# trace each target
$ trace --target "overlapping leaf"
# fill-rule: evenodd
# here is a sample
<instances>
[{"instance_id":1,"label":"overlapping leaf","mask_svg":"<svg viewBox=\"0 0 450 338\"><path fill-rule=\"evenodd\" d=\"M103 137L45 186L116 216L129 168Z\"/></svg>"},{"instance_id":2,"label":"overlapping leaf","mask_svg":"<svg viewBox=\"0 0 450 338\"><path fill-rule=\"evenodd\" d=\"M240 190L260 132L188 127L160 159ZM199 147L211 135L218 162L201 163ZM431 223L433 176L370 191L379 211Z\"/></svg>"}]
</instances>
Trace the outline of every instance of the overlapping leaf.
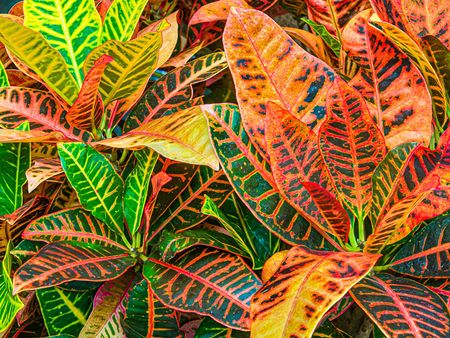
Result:
<instances>
[{"instance_id":1,"label":"overlapping leaf","mask_svg":"<svg viewBox=\"0 0 450 338\"><path fill-rule=\"evenodd\" d=\"M126 302L129 296L129 289L132 287L134 274L129 272L114 280L108 281L99 288L94 299L94 308L82 330L79 335L81 337L122 337L124 334L122 323L124 319L126 310L125 307Z\"/></svg>"},{"instance_id":2,"label":"overlapping leaf","mask_svg":"<svg viewBox=\"0 0 450 338\"><path fill-rule=\"evenodd\" d=\"M3 87L8 87L10 84L8 78L8 76L4 67L3 63L0 60L0 88Z\"/></svg>"},{"instance_id":3,"label":"overlapping leaf","mask_svg":"<svg viewBox=\"0 0 450 338\"><path fill-rule=\"evenodd\" d=\"M205 317L198 328L195 333L195 338L207 338L216 337L239 338L249 338L251 333L232 329L224 326L218 323L209 317Z\"/></svg>"},{"instance_id":4,"label":"overlapping leaf","mask_svg":"<svg viewBox=\"0 0 450 338\"><path fill-rule=\"evenodd\" d=\"M367 275L380 256L353 252L331 252L315 251L302 246L296 246L290 250L278 270L255 295L252 300L251 311L252 320L251 329L254 336L271 338L292 336L311 337L322 316L354 285Z\"/></svg>"},{"instance_id":5,"label":"overlapping leaf","mask_svg":"<svg viewBox=\"0 0 450 338\"><path fill-rule=\"evenodd\" d=\"M380 274L369 277L367 277L351 289L351 295L358 304L383 332L388 337L404 336L420 338L425 336L440 337L447 337L450 330L450 321L448 309L446 305L439 296L421 284L412 280L387 274Z\"/></svg>"},{"instance_id":6,"label":"overlapping leaf","mask_svg":"<svg viewBox=\"0 0 450 338\"><path fill-rule=\"evenodd\" d=\"M134 155L137 159L137 163L135 167L128 177L125 183L124 202L124 212L128 227L132 235L136 233L140 227L145 204L147 197L150 180L154 167L158 158L158 154L148 149L134 152Z\"/></svg>"},{"instance_id":7,"label":"overlapping leaf","mask_svg":"<svg viewBox=\"0 0 450 338\"><path fill-rule=\"evenodd\" d=\"M24 25L42 34L48 43L62 55L67 66L70 72L77 82L79 87L82 85L84 76L82 69L83 64L88 54L99 45L98 37L101 31L101 20L93 1L89 0L56 0L30 1L26 0L24 4L25 20Z\"/></svg>"},{"instance_id":8,"label":"overlapping leaf","mask_svg":"<svg viewBox=\"0 0 450 338\"><path fill-rule=\"evenodd\" d=\"M36 295L39 302L46 328L49 335L60 335L69 334L77 336L85 324L88 316L92 309L93 292L79 292L63 290L57 287L49 287L51 288L40 289L36 291Z\"/></svg>"},{"instance_id":9,"label":"overlapping leaf","mask_svg":"<svg viewBox=\"0 0 450 338\"><path fill-rule=\"evenodd\" d=\"M309 225L296 211L293 207L282 198L270 170L270 166L258 152L251 142L249 136L244 129L238 107L230 104L210 105L202 107L210 122L210 132L216 152L226 174L238 195L262 224L281 238L290 243L308 241L309 245L320 247L323 243L322 236Z\"/></svg>"},{"instance_id":10,"label":"overlapping leaf","mask_svg":"<svg viewBox=\"0 0 450 338\"><path fill-rule=\"evenodd\" d=\"M127 119L125 130L128 131L148 122L153 119L161 117L189 107L195 105L191 103L192 97L192 92L191 85L204 81L214 76L227 67L225 53L221 52L217 52L199 58L190 62L184 66L178 68L170 72L153 84L133 109Z\"/></svg>"},{"instance_id":11,"label":"overlapping leaf","mask_svg":"<svg viewBox=\"0 0 450 338\"><path fill-rule=\"evenodd\" d=\"M62 241L76 241L88 243L93 243L105 246L119 248L117 249L127 250L119 236L114 233L104 224L95 218L88 212L81 208L65 210L47 215L32 222L24 231L22 235L24 239L43 241L48 243Z\"/></svg>"},{"instance_id":12,"label":"overlapping leaf","mask_svg":"<svg viewBox=\"0 0 450 338\"><path fill-rule=\"evenodd\" d=\"M393 259L392 264L392 269L405 275L423 278L428 277L449 278L450 270L450 262L449 258L450 248L450 216L438 218L422 229L404 245L402 246Z\"/></svg>"},{"instance_id":13,"label":"overlapping leaf","mask_svg":"<svg viewBox=\"0 0 450 338\"><path fill-rule=\"evenodd\" d=\"M253 10L233 8L228 19L224 34L224 44L230 69L235 83L237 98L246 130L262 153L266 158L266 143L264 138L266 106L268 100L279 100L285 109L312 128L319 126L325 116L325 105L326 93L334 78L334 73L325 63L310 55L301 48L271 19L263 13Z\"/></svg>"},{"instance_id":14,"label":"overlapping leaf","mask_svg":"<svg viewBox=\"0 0 450 338\"><path fill-rule=\"evenodd\" d=\"M226 20L230 11L231 7L252 8L245 0L218 0L206 4L196 11L189 21L189 25L193 25L201 23L212 22L222 20Z\"/></svg>"},{"instance_id":15,"label":"overlapping leaf","mask_svg":"<svg viewBox=\"0 0 450 338\"><path fill-rule=\"evenodd\" d=\"M385 156L385 146L383 136L372 119L362 97L342 80L337 80L328 94L327 103L327 120L322 124L319 135L321 152L340 198L361 221L367 213L371 203L372 175L377 165Z\"/></svg>"},{"instance_id":16,"label":"overlapping leaf","mask_svg":"<svg viewBox=\"0 0 450 338\"><path fill-rule=\"evenodd\" d=\"M33 89L17 87L8 87L0 89L0 124L10 129L16 128L25 121L29 121L31 129L43 131L55 131L60 133L65 137L71 140L78 141L84 141L86 142L90 140L90 133L81 130L70 125L66 120L67 113L64 109L49 92Z\"/></svg>"},{"instance_id":17,"label":"overlapping leaf","mask_svg":"<svg viewBox=\"0 0 450 338\"><path fill-rule=\"evenodd\" d=\"M97 143L119 148L133 148L145 146L151 148L157 152L170 159L193 164L203 165L207 165L215 170L219 170L219 164L208 136L208 124L202 111L200 106L195 106L170 115L159 118L149 122L119 137L100 141Z\"/></svg>"},{"instance_id":18,"label":"overlapping leaf","mask_svg":"<svg viewBox=\"0 0 450 338\"><path fill-rule=\"evenodd\" d=\"M51 47L42 35L14 21L7 16L3 15L0 18L0 40L8 49L12 53L23 62L26 66L30 68L53 90L63 99L69 104L74 104L80 87L68 69L65 60L57 50Z\"/></svg>"},{"instance_id":19,"label":"overlapping leaf","mask_svg":"<svg viewBox=\"0 0 450 338\"><path fill-rule=\"evenodd\" d=\"M99 244L70 241L63 241L48 244L16 271L13 281L13 295L22 291L58 285L73 280L96 281L103 281L115 278L121 275L129 268L135 264L136 260L129 256L128 252L111 246L107 247Z\"/></svg>"},{"instance_id":20,"label":"overlapping leaf","mask_svg":"<svg viewBox=\"0 0 450 338\"><path fill-rule=\"evenodd\" d=\"M202 206L206 195L219 205L223 203L232 192L232 188L222 170L218 171L214 171L206 167L201 167L195 174L186 188L171 204L165 212L156 220L152 223L152 232L156 232L169 226L173 231L182 231L193 227L203 221L207 216L201 213Z\"/></svg>"},{"instance_id":21,"label":"overlapping leaf","mask_svg":"<svg viewBox=\"0 0 450 338\"><path fill-rule=\"evenodd\" d=\"M67 143L58 145L58 149L62 166L70 183L77 192L79 198L82 205L96 217L104 222L115 232L125 238L123 219L124 218L122 201L124 188L124 184L121 178L115 171L111 163L101 154L85 144L79 143Z\"/></svg>"},{"instance_id":22,"label":"overlapping leaf","mask_svg":"<svg viewBox=\"0 0 450 338\"><path fill-rule=\"evenodd\" d=\"M146 279L143 279L130 290L126 311L126 317L124 321L123 327L125 334L129 337L143 338L147 337L162 338L177 338L181 337L177 316L175 311L166 307L159 301L156 298Z\"/></svg>"},{"instance_id":23,"label":"overlapping leaf","mask_svg":"<svg viewBox=\"0 0 450 338\"><path fill-rule=\"evenodd\" d=\"M349 83L358 90L368 102L368 106L385 138L388 148L393 148L401 143L410 142L422 142L425 146L429 144L432 132L432 106L426 85L420 73L405 54L400 50L385 36L378 30L367 24L368 20L372 14L372 10L366 10L353 18L348 24L342 33L343 47L351 58L360 66L360 71Z\"/></svg>"},{"instance_id":24,"label":"overlapping leaf","mask_svg":"<svg viewBox=\"0 0 450 338\"><path fill-rule=\"evenodd\" d=\"M53 177L63 173L63 170L58 159L40 159L35 161L33 165L26 171L26 175L28 183L28 192L31 192L39 186L43 182Z\"/></svg>"},{"instance_id":25,"label":"overlapping leaf","mask_svg":"<svg viewBox=\"0 0 450 338\"><path fill-rule=\"evenodd\" d=\"M144 274L156 296L162 303L183 311L190 311L210 316L219 322L233 328L248 330L250 326L249 309L251 298L261 285L260 281L239 257L231 254L208 248L197 249L193 248L179 255L168 263L150 257L144 264Z\"/></svg>"}]
</instances>

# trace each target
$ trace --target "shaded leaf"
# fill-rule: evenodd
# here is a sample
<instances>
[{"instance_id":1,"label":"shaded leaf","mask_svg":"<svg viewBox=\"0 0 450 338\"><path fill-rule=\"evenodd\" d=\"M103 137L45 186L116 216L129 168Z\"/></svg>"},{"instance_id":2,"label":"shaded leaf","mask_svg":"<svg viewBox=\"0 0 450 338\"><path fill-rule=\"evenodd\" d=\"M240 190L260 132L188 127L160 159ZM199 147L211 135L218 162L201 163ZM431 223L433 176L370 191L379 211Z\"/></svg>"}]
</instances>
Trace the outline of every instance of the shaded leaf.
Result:
<instances>
[{"instance_id":1,"label":"shaded leaf","mask_svg":"<svg viewBox=\"0 0 450 338\"><path fill-rule=\"evenodd\" d=\"M200 326L198 328L195 333L195 338L212 338L217 337L238 338L249 338L250 334L247 332L240 331L229 328L218 323L209 317L205 317L201 322Z\"/></svg>"}]
</instances>

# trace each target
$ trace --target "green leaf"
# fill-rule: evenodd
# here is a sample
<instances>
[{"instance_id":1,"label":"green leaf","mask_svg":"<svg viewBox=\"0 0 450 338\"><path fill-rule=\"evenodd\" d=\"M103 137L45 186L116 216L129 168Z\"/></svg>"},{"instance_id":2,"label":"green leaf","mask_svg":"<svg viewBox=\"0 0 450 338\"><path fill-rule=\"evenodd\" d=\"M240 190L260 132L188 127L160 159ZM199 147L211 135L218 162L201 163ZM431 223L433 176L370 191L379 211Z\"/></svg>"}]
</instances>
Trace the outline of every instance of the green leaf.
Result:
<instances>
[{"instance_id":1,"label":"green leaf","mask_svg":"<svg viewBox=\"0 0 450 338\"><path fill-rule=\"evenodd\" d=\"M41 34L14 21L7 16L3 15L0 18L0 41L22 62L28 67L32 69L45 83L70 105L74 103L77 97L80 87L68 69L65 60L58 51L49 45L49 44Z\"/></svg>"},{"instance_id":2,"label":"green leaf","mask_svg":"<svg viewBox=\"0 0 450 338\"><path fill-rule=\"evenodd\" d=\"M115 0L108 9L104 20L101 38L101 44L109 40L127 41L131 38L136 27L140 16L148 1L149 0Z\"/></svg>"},{"instance_id":3,"label":"green leaf","mask_svg":"<svg viewBox=\"0 0 450 338\"><path fill-rule=\"evenodd\" d=\"M12 261L9 251L10 249L10 244L8 244L6 253L4 258L2 262L2 269L0 275L0 332L1 332L7 329L14 319L19 310L24 306L20 299L17 295L13 296L13 289L12 282L10 277Z\"/></svg>"},{"instance_id":4,"label":"green leaf","mask_svg":"<svg viewBox=\"0 0 450 338\"><path fill-rule=\"evenodd\" d=\"M97 218L103 221L126 241L124 232L122 200L123 198L124 184L121 178L115 171L111 163L100 153L89 146L82 143L63 143L58 145L58 149L62 166L70 183L77 192L81 204Z\"/></svg>"},{"instance_id":5,"label":"green leaf","mask_svg":"<svg viewBox=\"0 0 450 338\"><path fill-rule=\"evenodd\" d=\"M150 179L155 165L158 158L158 154L149 149L145 149L140 151L136 151L133 153L137 160L137 163L134 169L127 178L125 183L124 210L125 216L131 235L134 235L138 230L140 226L145 204L146 203Z\"/></svg>"},{"instance_id":6,"label":"green leaf","mask_svg":"<svg viewBox=\"0 0 450 338\"><path fill-rule=\"evenodd\" d=\"M30 144L24 143L2 143L0 146L0 157L2 160L0 166L1 173L0 178L0 215L10 214L22 205L23 199L23 186L26 182L26 171L30 167L31 155ZM28 124L20 126L17 129L27 129Z\"/></svg>"},{"instance_id":7,"label":"green leaf","mask_svg":"<svg viewBox=\"0 0 450 338\"><path fill-rule=\"evenodd\" d=\"M11 249L11 254L13 255L19 260L20 264L24 263L35 255L46 243L42 242L27 240L22 240L12 251Z\"/></svg>"},{"instance_id":8,"label":"green leaf","mask_svg":"<svg viewBox=\"0 0 450 338\"><path fill-rule=\"evenodd\" d=\"M312 338L351 338L351 336L334 326L332 322L328 320L326 320L317 328L312 336Z\"/></svg>"},{"instance_id":9,"label":"green leaf","mask_svg":"<svg viewBox=\"0 0 450 338\"><path fill-rule=\"evenodd\" d=\"M24 4L25 20L24 25L42 34L49 44L59 52L63 57L69 70L78 83L79 87L82 85L84 76L82 68L84 62L87 56L92 50L98 46L101 29L101 19L95 7L94 1L90 0L26 0Z\"/></svg>"},{"instance_id":10,"label":"green leaf","mask_svg":"<svg viewBox=\"0 0 450 338\"><path fill-rule=\"evenodd\" d=\"M77 337L83 327L92 308L93 292L77 292L64 290L57 287L51 287L37 290L36 294L48 334L51 335L70 334Z\"/></svg>"},{"instance_id":11,"label":"green leaf","mask_svg":"<svg viewBox=\"0 0 450 338\"><path fill-rule=\"evenodd\" d=\"M401 248L397 253L392 260L392 269L402 274L422 278L430 277L439 278L450 278L450 262L449 258L450 244L450 216L445 216L436 219L422 229L405 244Z\"/></svg>"},{"instance_id":12,"label":"green leaf","mask_svg":"<svg viewBox=\"0 0 450 338\"><path fill-rule=\"evenodd\" d=\"M329 33L325 26L317 23L311 20L306 18L302 18L302 20L310 26L316 34L318 34L331 49L336 56L339 57L340 55L341 46L340 42Z\"/></svg>"},{"instance_id":13,"label":"green leaf","mask_svg":"<svg viewBox=\"0 0 450 338\"><path fill-rule=\"evenodd\" d=\"M140 338L152 337L153 338L169 338L182 337L179 328L177 315L175 311L165 306L156 298L146 279L143 279L131 288L129 293L129 297L126 309L126 314L123 326L124 331L127 337Z\"/></svg>"},{"instance_id":14,"label":"green leaf","mask_svg":"<svg viewBox=\"0 0 450 338\"><path fill-rule=\"evenodd\" d=\"M160 301L174 309L208 315L232 328L248 330L250 326L250 316L249 309L251 297L261 286L261 282L248 267L240 257L221 251L209 248L194 248L178 255L168 263L150 257L144 264L144 276L150 283L152 289Z\"/></svg>"},{"instance_id":15,"label":"green leaf","mask_svg":"<svg viewBox=\"0 0 450 338\"><path fill-rule=\"evenodd\" d=\"M158 61L158 52L162 42L162 36L160 32L151 32L129 42L109 41L98 47L89 54L85 62L84 67L86 72L91 69L97 59L106 54L115 59L108 65L103 74L99 89L103 99L105 107L114 100L130 97L144 86L155 69Z\"/></svg>"},{"instance_id":16,"label":"green leaf","mask_svg":"<svg viewBox=\"0 0 450 338\"><path fill-rule=\"evenodd\" d=\"M195 333L195 338L217 338L221 337L234 338L250 338L250 333L232 329L222 325L218 323L209 317L205 317L198 328Z\"/></svg>"},{"instance_id":17,"label":"green leaf","mask_svg":"<svg viewBox=\"0 0 450 338\"><path fill-rule=\"evenodd\" d=\"M241 202L233 195L223 204L223 212L207 195L201 211L205 214L212 216L218 219L222 226L228 231L239 246L252 260L254 270L261 269L267 259L274 254L279 246L279 239L271 234L268 230L264 228L261 224Z\"/></svg>"},{"instance_id":18,"label":"green leaf","mask_svg":"<svg viewBox=\"0 0 450 338\"><path fill-rule=\"evenodd\" d=\"M193 229L177 233L166 230L163 231L158 243L158 247L157 247L159 255L163 261L168 261L174 257L178 253L194 246L206 246L230 252L241 256L248 257L248 254L239 247L231 236L213 230L205 229Z\"/></svg>"},{"instance_id":19,"label":"green leaf","mask_svg":"<svg viewBox=\"0 0 450 338\"><path fill-rule=\"evenodd\" d=\"M81 208L74 208L53 213L40 218L32 222L22 233L22 238L32 240L43 241L48 243L62 241L76 241L99 244L99 245L118 248L118 249L127 250L123 243L122 239L114 232L109 229L105 224L95 218L88 212Z\"/></svg>"},{"instance_id":20,"label":"green leaf","mask_svg":"<svg viewBox=\"0 0 450 338\"><path fill-rule=\"evenodd\" d=\"M136 259L130 257L128 252L114 247L106 247L98 244L69 241L63 241L48 244L17 270L14 276L13 283L14 288L13 293L16 294L21 291L56 286L63 283L74 280L95 281L105 281L118 277L135 264Z\"/></svg>"},{"instance_id":21,"label":"green leaf","mask_svg":"<svg viewBox=\"0 0 450 338\"><path fill-rule=\"evenodd\" d=\"M0 88L2 87L6 87L10 86L7 74L2 62L0 60Z\"/></svg>"}]
</instances>

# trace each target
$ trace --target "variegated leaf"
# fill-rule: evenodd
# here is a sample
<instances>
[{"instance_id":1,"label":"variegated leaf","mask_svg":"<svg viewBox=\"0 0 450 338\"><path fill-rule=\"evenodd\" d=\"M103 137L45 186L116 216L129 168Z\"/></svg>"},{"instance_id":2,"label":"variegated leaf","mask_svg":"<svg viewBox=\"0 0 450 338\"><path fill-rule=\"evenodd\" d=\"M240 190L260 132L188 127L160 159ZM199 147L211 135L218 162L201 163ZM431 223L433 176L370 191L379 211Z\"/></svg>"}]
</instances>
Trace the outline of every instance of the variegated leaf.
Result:
<instances>
[{"instance_id":1,"label":"variegated leaf","mask_svg":"<svg viewBox=\"0 0 450 338\"><path fill-rule=\"evenodd\" d=\"M379 256L356 252L327 252L311 250L303 246L296 246L290 249L278 270L255 295L252 300L251 311L252 321L251 328L253 337L263 338L288 337L310 337L326 312L354 285L367 275L375 264Z\"/></svg>"},{"instance_id":2,"label":"variegated leaf","mask_svg":"<svg viewBox=\"0 0 450 338\"><path fill-rule=\"evenodd\" d=\"M154 258L149 258L144 264L144 274L156 296L162 303L183 311L194 312L210 316L219 322L233 328L248 330L250 326L249 307L251 298L261 285L260 281L238 256L208 248L194 249L183 252L168 263L163 262Z\"/></svg>"},{"instance_id":3,"label":"variegated leaf","mask_svg":"<svg viewBox=\"0 0 450 338\"><path fill-rule=\"evenodd\" d=\"M28 192L31 192L38 187L41 183L54 177L64 172L61 166L59 159L39 159L33 162L35 163L26 171L26 176L28 183Z\"/></svg>"},{"instance_id":4,"label":"variegated leaf","mask_svg":"<svg viewBox=\"0 0 450 338\"><path fill-rule=\"evenodd\" d=\"M13 281L13 295L23 291L59 285L66 282L74 280L95 281L104 281L116 278L124 273L135 264L136 259L131 257L128 252L111 246L107 247L99 244L78 242L74 241L63 241L48 244L39 251L34 257L29 260L16 271Z\"/></svg>"}]
</instances>

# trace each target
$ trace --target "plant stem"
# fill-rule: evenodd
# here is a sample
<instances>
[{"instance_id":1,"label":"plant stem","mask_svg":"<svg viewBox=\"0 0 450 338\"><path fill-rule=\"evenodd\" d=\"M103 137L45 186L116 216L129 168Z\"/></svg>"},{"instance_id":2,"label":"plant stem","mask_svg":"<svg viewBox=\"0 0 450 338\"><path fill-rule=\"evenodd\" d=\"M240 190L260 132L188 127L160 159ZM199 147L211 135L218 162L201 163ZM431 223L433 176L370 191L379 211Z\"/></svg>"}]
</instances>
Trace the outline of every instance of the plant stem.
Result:
<instances>
[{"instance_id":1,"label":"plant stem","mask_svg":"<svg viewBox=\"0 0 450 338\"><path fill-rule=\"evenodd\" d=\"M364 223L364 219L362 216L362 214L359 214L357 218L358 224L358 238L361 242L365 242L365 234Z\"/></svg>"},{"instance_id":2,"label":"plant stem","mask_svg":"<svg viewBox=\"0 0 450 338\"><path fill-rule=\"evenodd\" d=\"M386 264L388 265L375 266L372 270L377 272L386 270L390 268L391 266L391 264Z\"/></svg>"}]
</instances>

